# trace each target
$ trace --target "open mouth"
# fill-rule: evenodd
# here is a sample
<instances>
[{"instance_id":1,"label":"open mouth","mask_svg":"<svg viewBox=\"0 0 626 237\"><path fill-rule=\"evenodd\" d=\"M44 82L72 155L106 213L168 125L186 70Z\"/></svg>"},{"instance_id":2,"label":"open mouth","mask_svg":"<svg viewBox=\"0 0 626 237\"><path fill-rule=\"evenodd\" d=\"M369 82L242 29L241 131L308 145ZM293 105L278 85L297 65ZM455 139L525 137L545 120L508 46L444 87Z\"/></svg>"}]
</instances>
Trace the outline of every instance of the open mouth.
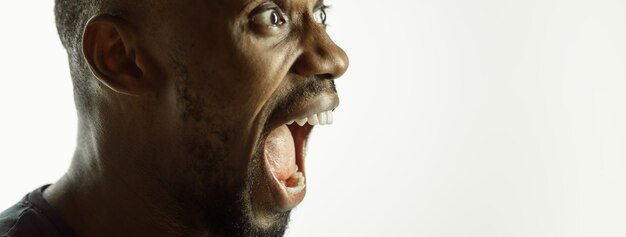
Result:
<instances>
[{"instance_id":1,"label":"open mouth","mask_svg":"<svg viewBox=\"0 0 626 237\"><path fill-rule=\"evenodd\" d=\"M333 110L338 105L338 101L335 96L330 100L323 100L327 103L317 103L313 108L297 114L293 115L280 125L274 127L269 133L265 140L263 148L263 158L266 176L276 204L278 211L289 211L298 205L304 198L306 191L305 152L307 140L313 127L319 125L329 125L333 123Z\"/></svg>"}]
</instances>

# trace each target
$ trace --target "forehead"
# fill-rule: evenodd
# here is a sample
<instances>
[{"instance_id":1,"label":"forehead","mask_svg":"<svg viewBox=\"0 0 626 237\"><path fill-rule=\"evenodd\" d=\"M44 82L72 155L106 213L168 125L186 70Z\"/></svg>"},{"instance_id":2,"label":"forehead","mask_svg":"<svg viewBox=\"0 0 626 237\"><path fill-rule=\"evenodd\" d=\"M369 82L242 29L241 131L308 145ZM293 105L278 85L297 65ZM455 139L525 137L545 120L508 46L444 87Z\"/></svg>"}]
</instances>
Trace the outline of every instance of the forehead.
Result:
<instances>
[{"instance_id":1,"label":"forehead","mask_svg":"<svg viewBox=\"0 0 626 237\"><path fill-rule=\"evenodd\" d=\"M180 20L187 19L187 23L192 22L196 24L207 21L212 22L230 21L243 18L252 12L258 7L267 3L274 3L280 7L283 11L292 13L309 11L323 5L324 0L189 0L183 5L180 0L161 1L159 9L149 16L150 20L156 19L161 20L169 19L170 17L177 18ZM148 24L153 24L153 22L148 22Z\"/></svg>"},{"instance_id":2,"label":"forehead","mask_svg":"<svg viewBox=\"0 0 626 237\"><path fill-rule=\"evenodd\" d=\"M160 1L161 9L167 11L171 12L173 11L179 14L185 14L189 11L203 11L208 9L203 7L209 7L209 9L218 10L223 13L228 12L242 12L266 2L273 2L282 7L287 8L282 10L305 8L309 8L322 5L325 0L202 0L188 1L187 4L183 4L178 0L173 0L169 1ZM137 7L144 8L147 6L143 4ZM186 9L186 11L180 11L180 9ZM149 4L155 4L148 1Z\"/></svg>"},{"instance_id":3,"label":"forehead","mask_svg":"<svg viewBox=\"0 0 626 237\"><path fill-rule=\"evenodd\" d=\"M265 2L271 2L273 1L263 0L216 0L218 4L220 4L224 6L228 5L233 6L238 6L242 7L242 11L246 6L259 4ZM275 0L272 2L275 2L282 6L288 7L296 5L302 5L306 6L315 5L319 5L323 4L324 0Z\"/></svg>"}]
</instances>

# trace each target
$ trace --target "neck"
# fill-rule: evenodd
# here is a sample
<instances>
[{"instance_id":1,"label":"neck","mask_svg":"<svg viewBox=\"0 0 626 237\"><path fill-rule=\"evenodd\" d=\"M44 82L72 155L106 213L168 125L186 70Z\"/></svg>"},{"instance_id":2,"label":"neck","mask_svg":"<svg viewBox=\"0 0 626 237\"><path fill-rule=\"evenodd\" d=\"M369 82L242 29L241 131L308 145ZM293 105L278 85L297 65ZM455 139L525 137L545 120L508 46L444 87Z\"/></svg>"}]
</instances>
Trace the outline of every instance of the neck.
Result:
<instances>
[{"instance_id":1,"label":"neck","mask_svg":"<svg viewBox=\"0 0 626 237\"><path fill-rule=\"evenodd\" d=\"M134 161L136 153L119 147L113 152L105 153L101 145L89 138L91 133L86 136L82 136L72 162L70 169L59 181L48 188L44 193L44 197L61 215L78 236L208 236L204 231L191 231L188 225L183 224L182 215L178 210L163 189L158 186L158 181L150 180L150 176L145 173L150 171L145 167L137 167L134 162L116 163L112 161Z\"/></svg>"}]
</instances>

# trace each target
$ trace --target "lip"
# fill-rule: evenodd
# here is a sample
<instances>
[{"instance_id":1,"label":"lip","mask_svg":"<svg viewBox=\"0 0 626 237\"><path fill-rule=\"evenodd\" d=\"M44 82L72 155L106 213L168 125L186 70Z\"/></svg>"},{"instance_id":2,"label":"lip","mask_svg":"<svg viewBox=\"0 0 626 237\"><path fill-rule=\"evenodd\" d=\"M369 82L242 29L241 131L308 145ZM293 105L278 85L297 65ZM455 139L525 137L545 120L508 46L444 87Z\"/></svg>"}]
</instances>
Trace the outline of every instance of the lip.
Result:
<instances>
[{"instance_id":1,"label":"lip","mask_svg":"<svg viewBox=\"0 0 626 237\"><path fill-rule=\"evenodd\" d=\"M270 125L267 131L271 131L282 125L287 124L296 119L308 117L310 115L319 113L325 111L333 110L339 106L339 96L335 93L324 93L306 101L292 111L276 111L276 114L274 115L269 123Z\"/></svg>"},{"instance_id":2,"label":"lip","mask_svg":"<svg viewBox=\"0 0 626 237\"><path fill-rule=\"evenodd\" d=\"M267 127L266 134L297 119L308 117L308 116L326 111L333 110L339 106L339 97L334 93L324 93L301 103L300 106L284 111L274 111L275 113L268 122L269 126ZM287 191L285 186L273 175L266 157L262 157L263 161L263 171L271 191L275 205L275 210L281 212L285 212L294 208L303 201L306 193L306 185L301 192L293 194ZM296 150L296 163L300 172L302 172L306 184L305 151L306 141L310 132L314 126L307 124L301 126L294 124L288 126L293 136ZM261 149L265 149L264 137Z\"/></svg>"}]
</instances>

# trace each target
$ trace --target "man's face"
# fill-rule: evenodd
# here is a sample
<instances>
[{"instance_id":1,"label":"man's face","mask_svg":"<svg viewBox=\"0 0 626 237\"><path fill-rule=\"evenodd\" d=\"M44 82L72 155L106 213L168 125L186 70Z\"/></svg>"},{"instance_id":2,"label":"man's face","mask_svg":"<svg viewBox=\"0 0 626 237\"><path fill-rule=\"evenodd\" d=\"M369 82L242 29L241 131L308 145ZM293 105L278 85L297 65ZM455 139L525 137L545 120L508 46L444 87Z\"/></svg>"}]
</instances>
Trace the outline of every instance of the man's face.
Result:
<instances>
[{"instance_id":1,"label":"man's face","mask_svg":"<svg viewBox=\"0 0 626 237\"><path fill-rule=\"evenodd\" d=\"M305 177L304 148L308 136L313 126L307 123L302 126L291 121L307 118L311 124L332 122L332 112L339 104L333 80L344 73L348 65L348 59L344 52L333 43L325 31L325 16L323 3L316 0L282 0L276 1L254 0L198 0L166 3L153 14L159 17L143 23L146 46L158 61L165 81L161 116L154 118L162 129L162 139L168 157L154 161L155 177L180 206L182 216L193 216L187 220L200 228L208 227L211 231L228 236L243 235L280 235L285 231L290 210L304 199L306 183Z\"/></svg>"}]
</instances>

